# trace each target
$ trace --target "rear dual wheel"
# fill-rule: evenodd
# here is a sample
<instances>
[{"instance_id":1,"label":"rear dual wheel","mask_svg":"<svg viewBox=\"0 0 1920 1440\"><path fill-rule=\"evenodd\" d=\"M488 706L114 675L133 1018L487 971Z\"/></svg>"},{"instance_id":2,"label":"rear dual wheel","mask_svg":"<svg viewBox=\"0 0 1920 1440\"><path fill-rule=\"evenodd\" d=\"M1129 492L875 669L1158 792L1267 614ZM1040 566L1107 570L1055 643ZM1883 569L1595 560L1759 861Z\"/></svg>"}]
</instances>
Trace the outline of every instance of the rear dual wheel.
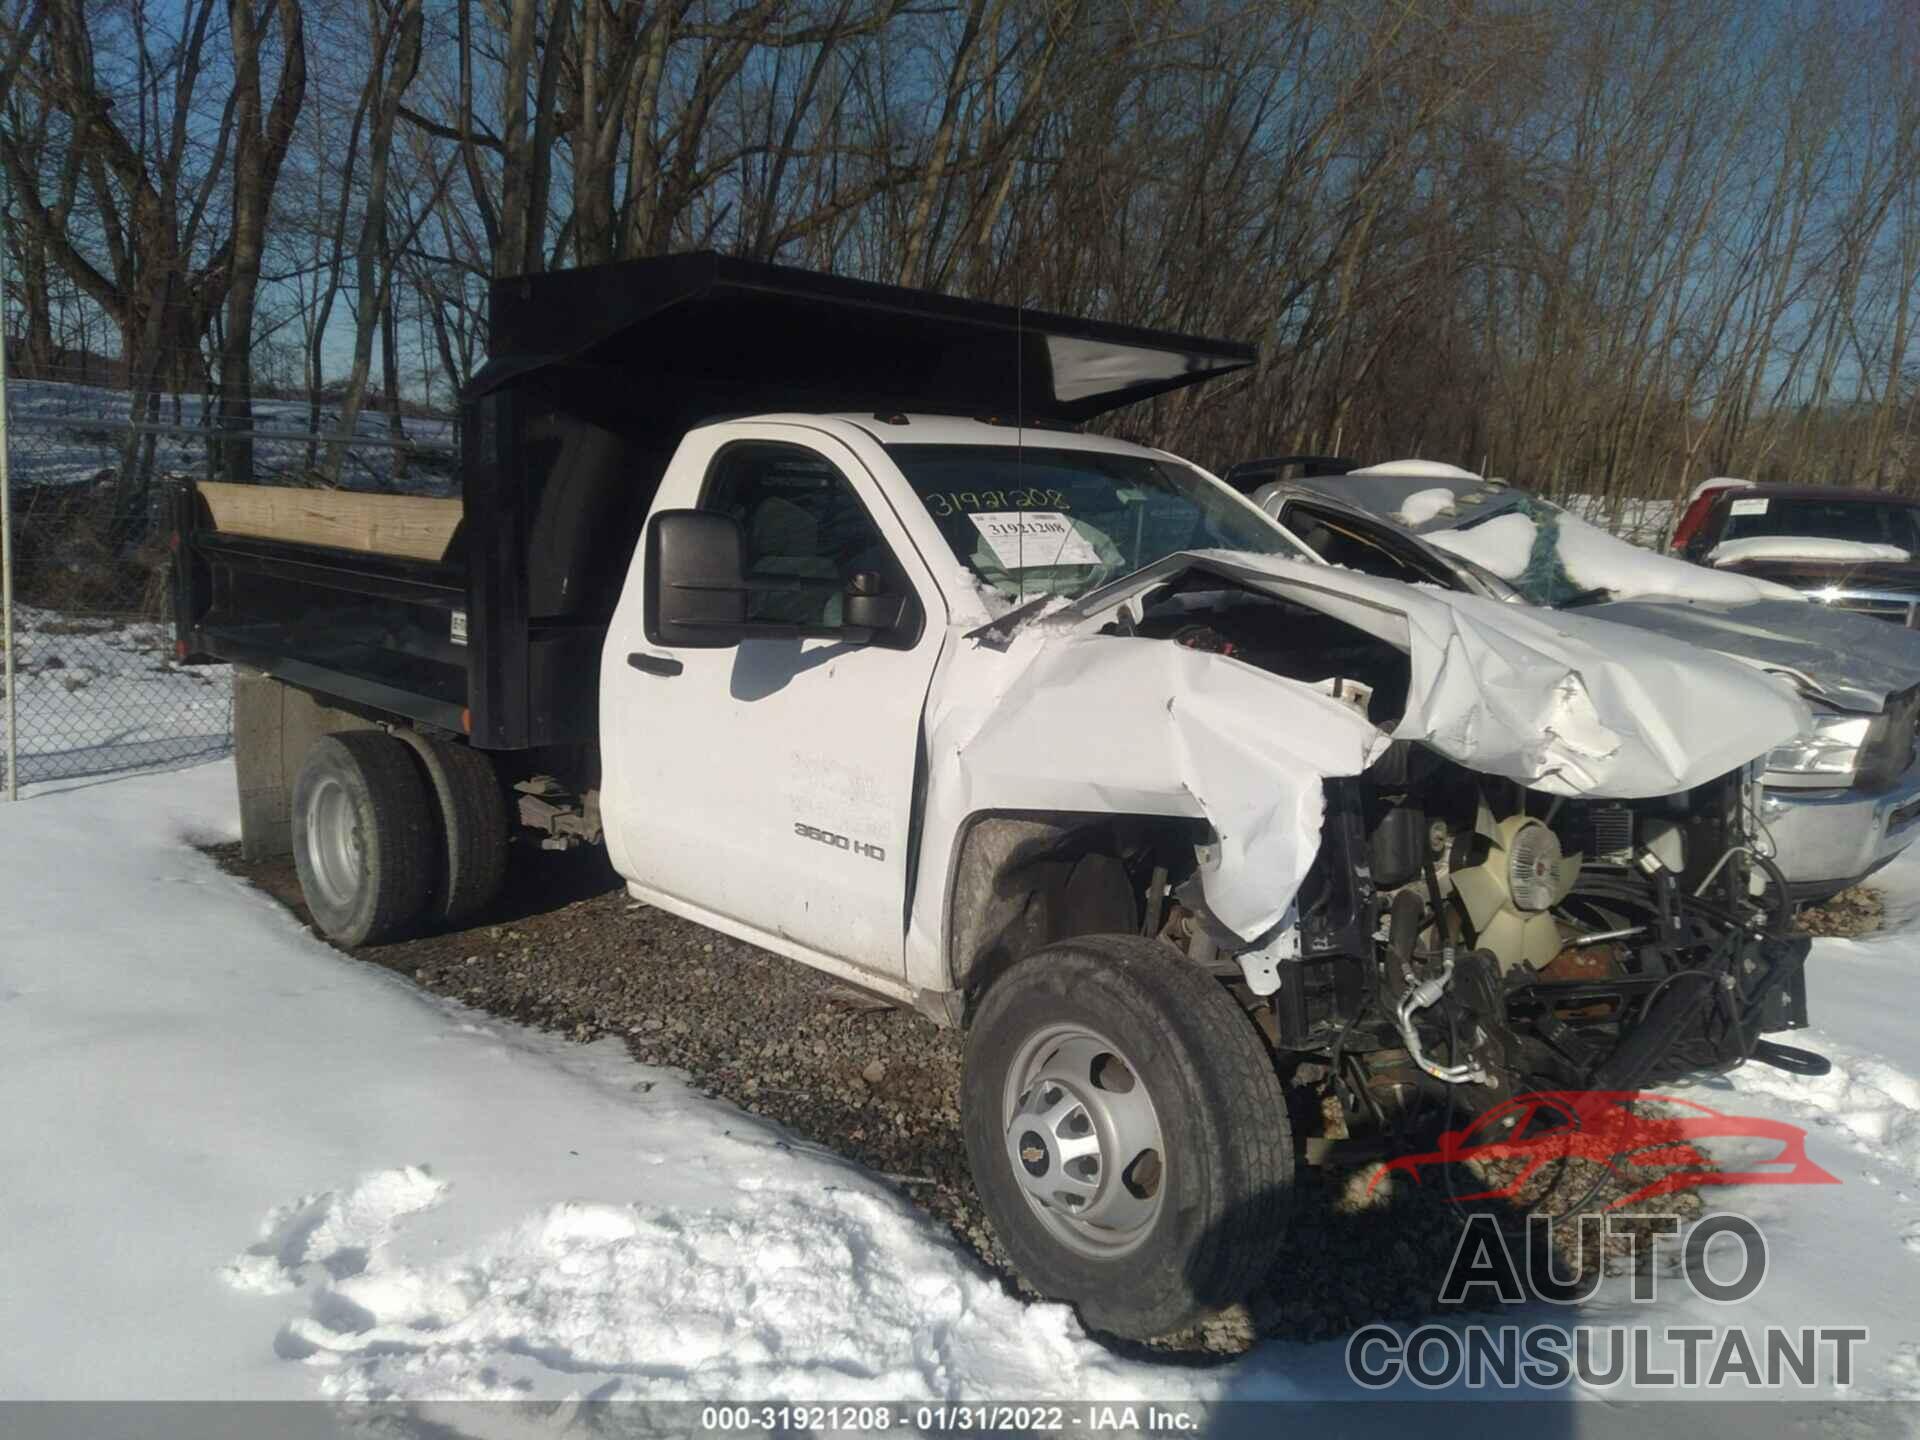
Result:
<instances>
[{"instance_id":1,"label":"rear dual wheel","mask_svg":"<svg viewBox=\"0 0 1920 1440\"><path fill-rule=\"evenodd\" d=\"M480 915L496 898L506 875L509 852L509 825L506 799L490 758L469 746L422 735L413 731L400 731L399 738L414 749L434 797L440 841L440 863L427 909L429 923L449 929L462 928Z\"/></svg>"},{"instance_id":2,"label":"rear dual wheel","mask_svg":"<svg viewBox=\"0 0 1920 1440\"><path fill-rule=\"evenodd\" d=\"M495 898L504 875L508 844L506 805L488 759L464 746L410 733L404 739L373 730L340 732L313 743L295 782L292 805L294 863L315 926L330 939L347 946L389 941L425 925L460 925L470 920Z\"/></svg>"}]
</instances>

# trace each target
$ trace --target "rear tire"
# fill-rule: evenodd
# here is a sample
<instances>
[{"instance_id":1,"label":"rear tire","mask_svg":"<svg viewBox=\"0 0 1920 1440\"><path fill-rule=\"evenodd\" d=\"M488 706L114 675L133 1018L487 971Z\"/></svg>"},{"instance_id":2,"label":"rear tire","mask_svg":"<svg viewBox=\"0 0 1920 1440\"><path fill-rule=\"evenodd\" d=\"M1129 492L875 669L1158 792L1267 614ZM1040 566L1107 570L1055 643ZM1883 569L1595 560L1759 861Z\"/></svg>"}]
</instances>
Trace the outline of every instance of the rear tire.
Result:
<instances>
[{"instance_id":1,"label":"rear tire","mask_svg":"<svg viewBox=\"0 0 1920 1440\"><path fill-rule=\"evenodd\" d=\"M1099 936L1059 943L1016 964L989 988L972 1026L962 1084L962 1123L975 1183L998 1238L1020 1273L1041 1292L1076 1304L1089 1327L1125 1338L1144 1339L1187 1328L1247 1295L1270 1271L1281 1247L1293 1176L1293 1147L1283 1088L1252 1023L1218 982L1158 942L1133 936Z\"/></svg>"},{"instance_id":2,"label":"rear tire","mask_svg":"<svg viewBox=\"0 0 1920 1440\"><path fill-rule=\"evenodd\" d=\"M416 752L435 800L442 843L439 865L426 910L434 921L449 928L464 928L492 904L501 889L508 865L510 841L507 802L490 758L469 746L401 730L398 736Z\"/></svg>"},{"instance_id":3,"label":"rear tire","mask_svg":"<svg viewBox=\"0 0 1920 1440\"><path fill-rule=\"evenodd\" d=\"M307 906L319 931L341 945L354 946L393 939L418 921L426 909L437 861L436 821L431 797L408 747L390 735L370 730L344 732L321 738L310 747L295 783L292 802L292 837L295 862Z\"/></svg>"}]
</instances>

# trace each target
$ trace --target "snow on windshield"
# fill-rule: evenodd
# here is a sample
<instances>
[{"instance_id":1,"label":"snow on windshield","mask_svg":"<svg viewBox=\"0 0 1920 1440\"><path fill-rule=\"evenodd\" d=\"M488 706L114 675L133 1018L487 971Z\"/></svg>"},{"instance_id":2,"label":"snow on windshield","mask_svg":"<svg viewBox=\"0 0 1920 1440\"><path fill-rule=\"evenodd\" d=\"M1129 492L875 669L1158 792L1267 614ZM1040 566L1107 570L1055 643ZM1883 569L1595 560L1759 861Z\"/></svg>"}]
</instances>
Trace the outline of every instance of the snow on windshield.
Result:
<instances>
[{"instance_id":1,"label":"snow on windshield","mask_svg":"<svg viewBox=\"0 0 1920 1440\"><path fill-rule=\"evenodd\" d=\"M1501 515L1467 529L1430 531L1423 537L1441 548L1470 561L1506 580L1517 580L1526 569L1534 547L1537 530L1534 522L1524 514L1515 512Z\"/></svg>"},{"instance_id":2,"label":"snow on windshield","mask_svg":"<svg viewBox=\"0 0 1920 1440\"><path fill-rule=\"evenodd\" d=\"M1441 515L1453 513L1456 509L1454 492L1449 488L1440 487L1416 492L1406 498L1397 517L1403 523L1411 527L1417 527Z\"/></svg>"},{"instance_id":3,"label":"snow on windshield","mask_svg":"<svg viewBox=\"0 0 1920 1440\"><path fill-rule=\"evenodd\" d=\"M1798 591L1749 577L1714 571L1631 545L1535 496L1514 492L1495 517L1467 527L1425 531L1422 539L1483 566L1513 584L1531 604L1556 605L1588 592L1605 591L1613 598L1659 597L1734 604L1763 599L1804 598Z\"/></svg>"},{"instance_id":4,"label":"snow on windshield","mask_svg":"<svg viewBox=\"0 0 1920 1440\"><path fill-rule=\"evenodd\" d=\"M1134 454L1027 446L897 444L886 447L953 552L985 591L1011 599L1032 599L1041 595L1076 596L1179 551L1226 550L1305 558L1282 531L1231 494L1185 467Z\"/></svg>"}]
</instances>

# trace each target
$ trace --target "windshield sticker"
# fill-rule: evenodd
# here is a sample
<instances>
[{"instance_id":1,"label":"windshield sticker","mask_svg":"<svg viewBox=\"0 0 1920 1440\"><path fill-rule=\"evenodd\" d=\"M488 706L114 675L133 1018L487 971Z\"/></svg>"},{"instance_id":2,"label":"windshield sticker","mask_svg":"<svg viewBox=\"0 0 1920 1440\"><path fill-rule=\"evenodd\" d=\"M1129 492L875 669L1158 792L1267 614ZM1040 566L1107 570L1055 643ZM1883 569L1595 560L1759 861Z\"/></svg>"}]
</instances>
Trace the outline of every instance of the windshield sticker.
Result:
<instances>
[{"instance_id":1,"label":"windshield sticker","mask_svg":"<svg viewBox=\"0 0 1920 1440\"><path fill-rule=\"evenodd\" d=\"M1732 500L1730 514L1734 516L1766 514L1770 503L1767 498L1747 498Z\"/></svg>"},{"instance_id":2,"label":"windshield sticker","mask_svg":"<svg viewBox=\"0 0 1920 1440\"><path fill-rule=\"evenodd\" d=\"M1050 506L1057 511L1071 508L1069 501L1061 489L1015 489L1007 490L987 489L979 491L931 492L924 496L924 501L931 513L938 518L978 511L1000 512L1010 505L1020 510Z\"/></svg>"},{"instance_id":3,"label":"windshield sticker","mask_svg":"<svg viewBox=\"0 0 1920 1440\"><path fill-rule=\"evenodd\" d=\"M1103 563L1092 543L1078 532L1065 514L1047 511L1012 511L969 514L968 518L978 530L1002 568L1009 571L1056 566L1097 565Z\"/></svg>"}]
</instances>

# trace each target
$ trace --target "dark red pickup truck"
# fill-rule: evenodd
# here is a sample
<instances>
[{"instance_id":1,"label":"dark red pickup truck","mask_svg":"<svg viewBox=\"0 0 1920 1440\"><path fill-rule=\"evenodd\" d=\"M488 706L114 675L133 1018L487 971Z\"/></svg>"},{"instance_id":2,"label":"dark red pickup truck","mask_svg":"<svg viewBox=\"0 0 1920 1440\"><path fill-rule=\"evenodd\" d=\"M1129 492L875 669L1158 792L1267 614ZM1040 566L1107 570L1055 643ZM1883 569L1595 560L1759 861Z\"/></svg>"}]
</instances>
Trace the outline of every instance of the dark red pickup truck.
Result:
<instances>
[{"instance_id":1,"label":"dark red pickup truck","mask_svg":"<svg viewBox=\"0 0 1920 1440\"><path fill-rule=\"evenodd\" d=\"M1790 586L1832 606L1920 629L1920 499L1883 491L1832 487L1731 483L1697 495L1680 519L1671 542L1675 553L1694 561Z\"/></svg>"}]
</instances>

